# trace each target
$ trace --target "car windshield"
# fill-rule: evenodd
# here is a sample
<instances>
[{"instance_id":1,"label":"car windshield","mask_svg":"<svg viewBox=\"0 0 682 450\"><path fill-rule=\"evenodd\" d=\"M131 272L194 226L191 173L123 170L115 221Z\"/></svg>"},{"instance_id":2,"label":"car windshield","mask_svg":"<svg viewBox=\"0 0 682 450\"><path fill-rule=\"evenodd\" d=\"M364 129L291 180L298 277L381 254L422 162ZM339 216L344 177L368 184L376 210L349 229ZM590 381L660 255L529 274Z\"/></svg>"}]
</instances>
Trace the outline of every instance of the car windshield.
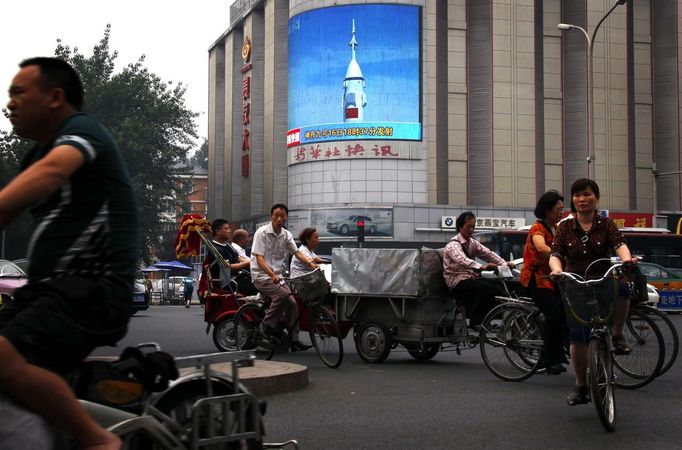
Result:
<instances>
[{"instance_id":1,"label":"car windshield","mask_svg":"<svg viewBox=\"0 0 682 450\"><path fill-rule=\"evenodd\" d=\"M7 278L26 278L27 276L18 266L11 262L6 260L0 260L0 277Z\"/></svg>"}]
</instances>

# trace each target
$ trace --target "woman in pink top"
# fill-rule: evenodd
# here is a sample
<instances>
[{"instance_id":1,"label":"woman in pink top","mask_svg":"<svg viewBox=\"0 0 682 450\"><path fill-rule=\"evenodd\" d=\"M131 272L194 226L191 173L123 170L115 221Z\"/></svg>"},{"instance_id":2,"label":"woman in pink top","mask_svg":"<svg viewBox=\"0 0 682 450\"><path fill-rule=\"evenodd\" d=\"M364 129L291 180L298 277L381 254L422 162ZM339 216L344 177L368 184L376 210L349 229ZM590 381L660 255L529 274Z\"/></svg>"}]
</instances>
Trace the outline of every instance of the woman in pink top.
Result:
<instances>
[{"instance_id":1,"label":"woman in pink top","mask_svg":"<svg viewBox=\"0 0 682 450\"><path fill-rule=\"evenodd\" d=\"M449 241L445 248L443 265L445 281L458 302L465 306L470 327L475 329L479 327L484 317L496 305L495 296L505 294L498 282L494 280L481 278L481 270L496 270L497 266L506 265L513 267L513 263L508 263L498 255L488 249L472 237L476 224L476 217L470 210L459 215L456 221L458 234ZM486 265L477 262L475 258L487 261Z\"/></svg>"}]
</instances>

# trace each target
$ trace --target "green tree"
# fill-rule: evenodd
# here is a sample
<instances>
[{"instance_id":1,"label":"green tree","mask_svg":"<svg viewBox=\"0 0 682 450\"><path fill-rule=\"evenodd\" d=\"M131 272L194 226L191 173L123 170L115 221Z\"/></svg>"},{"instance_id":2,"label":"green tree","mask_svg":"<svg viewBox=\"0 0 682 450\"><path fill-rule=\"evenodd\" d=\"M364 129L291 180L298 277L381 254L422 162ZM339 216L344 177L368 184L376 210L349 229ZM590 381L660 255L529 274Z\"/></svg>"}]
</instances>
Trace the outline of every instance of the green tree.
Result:
<instances>
[{"instance_id":1,"label":"green tree","mask_svg":"<svg viewBox=\"0 0 682 450\"><path fill-rule=\"evenodd\" d=\"M159 77L144 67L144 54L137 62L129 64L119 72L115 73L115 63L118 53L109 49L111 26L107 25L102 38L94 47L92 56L88 57L79 52L78 48L65 45L58 38L55 55L71 63L81 75L85 91L85 102L84 111L101 121L110 131L117 142L124 158L137 195L141 226L141 237L140 246L143 258L147 259L150 246L158 247L162 232L160 216L163 196L178 199L183 195L173 176L174 165L186 158L197 137L195 120L198 115L185 107L184 98L186 87L181 83L174 85L172 81L165 82ZM14 135L0 136L0 151L16 154L18 140Z\"/></svg>"},{"instance_id":2,"label":"green tree","mask_svg":"<svg viewBox=\"0 0 682 450\"><path fill-rule=\"evenodd\" d=\"M194 158L197 166L204 169L208 169L208 141L205 139L197 152L195 153Z\"/></svg>"}]
</instances>

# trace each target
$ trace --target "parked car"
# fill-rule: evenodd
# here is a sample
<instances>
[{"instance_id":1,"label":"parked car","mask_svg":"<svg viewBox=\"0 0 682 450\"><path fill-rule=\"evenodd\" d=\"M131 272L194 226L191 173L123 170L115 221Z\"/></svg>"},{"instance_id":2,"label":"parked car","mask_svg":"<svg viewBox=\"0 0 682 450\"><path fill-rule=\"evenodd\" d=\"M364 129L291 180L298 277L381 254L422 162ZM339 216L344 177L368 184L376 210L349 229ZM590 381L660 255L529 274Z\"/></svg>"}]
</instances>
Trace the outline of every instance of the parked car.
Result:
<instances>
[{"instance_id":1,"label":"parked car","mask_svg":"<svg viewBox=\"0 0 682 450\"><path fill-rule=\"evenodd\" d=\"M139 311L143 311L148 309L150 305L151 301L151 293L148 288L144 280L134 280L134 289L133 293L132 304L133 314Z\"/></svg>"},{"instance_id":2,"label":"parked car","mask_svg":"<svg viewBox=\"0 0 682 450\"><path fill-rule=\"evenodd\" d=\"M11 261L0 259L0 305L12 299L16 289L26 284L28 279L26 273L19 267Z\"/></svg>"}]
</instances>

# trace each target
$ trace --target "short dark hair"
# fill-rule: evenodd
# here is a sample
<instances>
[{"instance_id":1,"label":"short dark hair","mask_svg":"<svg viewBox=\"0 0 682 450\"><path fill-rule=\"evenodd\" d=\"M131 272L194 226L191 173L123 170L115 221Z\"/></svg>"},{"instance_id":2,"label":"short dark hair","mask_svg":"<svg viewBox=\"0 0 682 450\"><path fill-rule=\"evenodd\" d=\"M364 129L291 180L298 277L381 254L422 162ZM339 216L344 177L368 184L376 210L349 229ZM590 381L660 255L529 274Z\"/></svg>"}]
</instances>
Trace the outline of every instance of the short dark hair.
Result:
<instances>
[{"instance_id":1,"label":"short dark hair","mask_svg":"<svg viewBox=\"0 0 682 450\"><path fill-rule=\"evenodd\" d=\"M48 57L34 57L23 60L19 65L20 68L35 65L40 68L40 77L39 81L41 88L45 90L54 88L58 88L64 90L66 101L78 111L82 109L84 101L84 88L80 77L77 71L68 63L60 58Z\"/></svg>"},{"instance_id":2,"label":"short dark hair","mask_svg":"<svg viewBox=\"0 0 682 450\"><path fill-rule=\"evenodd\" d=\"M316 231L316 229L311 227L307 227L300 233L299 238L300 242L304 245L308 246L308 242L311 237Z\"/></svg>"},{"instance_id":3,"label":"short dark hair","mask_svg":"<svg viewBox=\"0 0 682 450\"><path fill-rule=\"evenodd\" d=\"M212 230L213 235L216 231L222 228L225 224L229 224L229 221L228 221L224 219L220 218L213 221L211 226Z\"/></svg>"},{"instance_id":4,"label":"short dark hair","mask_svg":"<svg viewBox=\"0 0 682 450\"><path fill-rule=\"evenodd\" d=\"M475 219L476 217L472 211L465 211L458 216L456 220L456 227L458 232L464 225L467 221L471 219Z\"/></svg>"},{"instance_id":5,"label":"short dark hair","mask_svg":"<svg viewBox=\"0 0 682 450\"><path fill-rule=\"evenodd\" d=\"M273 205L270 212L271 214L272 215L276 209L283 209L287 215L289 211L287 206L284 204L279 203L274 205Z\"/></svg>"},{"instance_id":6,"label":"short dark hair","mask_svg":"<svg viewBox=\"0 0 682 450\"><path fill-rule=\"evenodd\" d=\"M590 188L597 198L601 197L600 196L599 187L595 181L591 179L586 178L582 178L573 182L571 189L571 197L577 193L588 188Z\"/></svg>"},{"instance_id":7,"label":"short dark hair","mask_svg":"<svg viewBox=\"0 0 682 450\"><path fill-rule=\"evenodd\" d=\"M556 190L551 190L544 193L539 199L535 208L534 212L535 216L539 219L545 219L547 212L555 206L557 202L562 201L563 203L564 199L563 196Z\"/></svg>"}]
</instances>

